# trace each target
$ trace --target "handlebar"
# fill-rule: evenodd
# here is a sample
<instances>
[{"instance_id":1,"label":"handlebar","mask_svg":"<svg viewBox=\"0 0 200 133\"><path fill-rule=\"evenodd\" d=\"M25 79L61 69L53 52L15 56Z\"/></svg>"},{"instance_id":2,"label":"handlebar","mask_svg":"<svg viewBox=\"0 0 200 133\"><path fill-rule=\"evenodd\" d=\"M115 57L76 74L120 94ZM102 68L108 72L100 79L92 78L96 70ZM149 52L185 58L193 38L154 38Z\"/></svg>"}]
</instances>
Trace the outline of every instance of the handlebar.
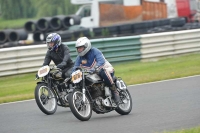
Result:
<instances>
[{"instance_id":1,"label":"handlebar","mask_svg":"<svg viewBox=\"0 0 200 133\"><path fill-rule=\"evenodd\" d=\"M85 73L92 74L96 73L96 71L92 72L91 71L80 66L76 68L76 70L80 70Z\"/></svg>"},{"instance_id":2,"label":"handlebar","mask_svg":"<svg viewBox=\"0 0 200 133\"><path fill-rule=\"evenodd\" d=\"M61 69L56 66L52 66L50 69L52 70L53 69L61 71L63 69Z\"/></svg>"}]
</instances>

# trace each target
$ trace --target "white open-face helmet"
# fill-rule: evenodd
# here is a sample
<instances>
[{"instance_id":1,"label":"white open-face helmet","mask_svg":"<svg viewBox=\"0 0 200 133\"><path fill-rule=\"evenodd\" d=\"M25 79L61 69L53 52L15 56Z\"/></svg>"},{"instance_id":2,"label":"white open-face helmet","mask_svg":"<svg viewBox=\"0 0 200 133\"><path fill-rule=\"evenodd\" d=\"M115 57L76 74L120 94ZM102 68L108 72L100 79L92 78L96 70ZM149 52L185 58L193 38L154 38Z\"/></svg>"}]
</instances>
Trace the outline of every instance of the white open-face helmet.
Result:
<instances>
[{"instance_id":1,"label":"white open-face helmet","mask_svg":"<svg viewBox=\"0 0 200 133\"><path fill-rule=\"evenodd\" d=\"M90 40L86 37L83 37L79 38L76 42L75 47L77 48L83 46L84 46L84 50L81 52L80 53L77 51L79 56L84 56L91 48L91 44Z\"/></svg>"}]
</instances>

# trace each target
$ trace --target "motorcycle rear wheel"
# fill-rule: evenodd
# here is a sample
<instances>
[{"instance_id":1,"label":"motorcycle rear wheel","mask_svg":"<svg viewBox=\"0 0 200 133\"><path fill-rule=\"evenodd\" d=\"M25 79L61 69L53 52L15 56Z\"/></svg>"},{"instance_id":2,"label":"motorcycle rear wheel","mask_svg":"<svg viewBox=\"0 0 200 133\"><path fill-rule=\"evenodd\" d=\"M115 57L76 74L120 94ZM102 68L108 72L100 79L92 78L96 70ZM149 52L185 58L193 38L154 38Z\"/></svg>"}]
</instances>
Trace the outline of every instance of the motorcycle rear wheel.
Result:
<instances>
[{"instance_id":1,"label":"motorcycle rear wheel","mask_svg":"<svg viewBox=\"0 0 200 133\"><path fill-rule=\"evenodd\" d=\"M55 113L57 109L57 102L55 94L52 91L51 89L48 93L48 89L48 88L46 84L42 83L43 84L37 84L36 88L35 89L35 99L38 106L42 112L48 115L51 115ZM50 97L48 97L48 94L50 91Z\"/></svg>"},{"instance_id":2,"label":"motorcycle rear wheel","mask_svg":"<svg viewBox=\"0 0 200 133\"><path fill-rule=\"evenodd\" d=\"M120 97L122 104L121 102L115 110L116 112L122 115L126 115L130 113L132 109L132 99L130 94L128 90L121 90L119 94L120 96Z\"/></svg>"},{"instance_id":3,"label":"motorcycle rear wheel","mask_svg":"<svg viewBox=\"0 0 200 133\"><path fill-rule=\"evenodd\" d=\"M83 102L83 94L82 92L78 90L74 90L73 92L69 94L69 105L72 112L76 118L82 121L86 121L90 119L92 114L92 107L89 100L87 96L85 98L85 102Z\"/></svg>"}]
</instances>

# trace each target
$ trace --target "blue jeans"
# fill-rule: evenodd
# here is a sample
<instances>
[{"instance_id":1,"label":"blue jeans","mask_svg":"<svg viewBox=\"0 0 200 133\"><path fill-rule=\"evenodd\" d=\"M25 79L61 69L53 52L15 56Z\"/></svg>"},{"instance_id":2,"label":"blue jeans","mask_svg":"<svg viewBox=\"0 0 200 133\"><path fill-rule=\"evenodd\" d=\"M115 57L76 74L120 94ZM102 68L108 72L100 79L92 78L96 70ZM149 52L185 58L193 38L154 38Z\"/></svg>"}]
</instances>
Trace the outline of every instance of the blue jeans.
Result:
<instances>
[{"instance_id":1,"label":"blue jeans","mask_svg":"<svg viewBox=\"0 0 200 133\"><path fill-rule=\"evenodd\" d=\"M99 72L99 76L103 79L106 85L106 86L111 87L112 87L112 84L114 84L113 79L114 73L115 72L111 73L102 68Z\"/></svg>"}]
</instances>

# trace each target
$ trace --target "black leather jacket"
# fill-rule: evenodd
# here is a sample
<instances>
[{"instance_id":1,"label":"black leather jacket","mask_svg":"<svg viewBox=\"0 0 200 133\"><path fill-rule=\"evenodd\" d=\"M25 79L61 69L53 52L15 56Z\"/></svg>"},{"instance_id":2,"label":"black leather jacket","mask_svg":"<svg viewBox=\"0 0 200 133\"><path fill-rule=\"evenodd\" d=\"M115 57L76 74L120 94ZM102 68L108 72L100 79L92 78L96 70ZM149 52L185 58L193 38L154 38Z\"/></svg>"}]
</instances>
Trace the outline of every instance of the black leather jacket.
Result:
<instances>
[{"instance_id":1,"label":"black leather jacket","mask_svg":"<svg viewBox=\"0 0 200 133\"><path fill-rule=\"evenodd\" d=\"M69 46L67 46L63 44L61 44L58 49L57 51L52 51L48 50L45 57L44 61L43 66L45 65L49 65L51 61L52 60L57 67L61 69L70 68L74 66L74 64L70 56L70 51L68 47Z\"/></svg>"}]
</instances>

